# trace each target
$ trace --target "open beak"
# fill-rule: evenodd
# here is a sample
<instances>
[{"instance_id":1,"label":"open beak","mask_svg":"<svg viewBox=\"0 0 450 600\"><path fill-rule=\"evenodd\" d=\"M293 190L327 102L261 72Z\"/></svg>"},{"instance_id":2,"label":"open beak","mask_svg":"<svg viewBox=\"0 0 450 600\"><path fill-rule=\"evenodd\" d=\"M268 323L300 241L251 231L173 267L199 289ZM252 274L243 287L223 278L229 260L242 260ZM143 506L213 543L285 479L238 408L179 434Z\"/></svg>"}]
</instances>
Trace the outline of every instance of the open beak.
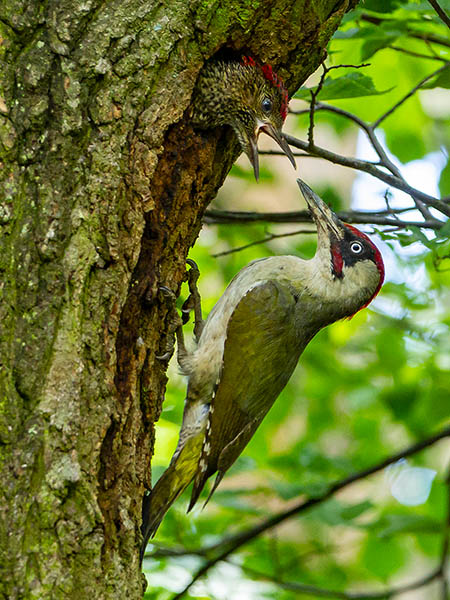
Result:
<instances>
[{"instance_id":1,"label":"open beak","mask_svg":"<svg viewBox=\"0 0 450 600\"><path fill-rule=\"evenodd\" d=\"M249 151L246 153L253 167L256 181L258 181L259 177L259 159L257 143L257 136L249 139Z\"/></svg>"},{"instance_id":2,"label":"open beak","mask_svg":"<svg viewBox=\"0 0 450 600\"><path fill-rule=\"evenodd\" d=\"M328 206L306 183L299 179L296 179L303 196L305 199L312 216L317 226L319 236L323 236L325 233L328 238L333 238L339 240L343 239L344 235L344 226L338 218Z\"/></svg>"},{"instance_id":3,"label":"open beak","mask_svg":"<svg viewBox=\"0 0 450 600\"><path fill-rule=\"evenodd\" d=\"M253 167L254 171L255 179L259 180L259 160L257 142L260 133L264 132L275 140L286 155L294 167L296 169L296 162L291 150L287 142L280 132L270 123L264 123L258 126L253 137L248 138L248 147L246 153Z\"/></svg>"},{"instance_id":4,"label":"open beak","mask_svg":"<svg viewBox=\"0 0 450 600\"><path fill-rule=\"evenodd\" d=\"M295 170L296 168L296 164L295 159L289 146L286 140L282 135L280 131L275 128L271 123L265 123L259 127L259 132L263 132L265 133L274 139L289 159Z\"/></svg>"}]
</instances>

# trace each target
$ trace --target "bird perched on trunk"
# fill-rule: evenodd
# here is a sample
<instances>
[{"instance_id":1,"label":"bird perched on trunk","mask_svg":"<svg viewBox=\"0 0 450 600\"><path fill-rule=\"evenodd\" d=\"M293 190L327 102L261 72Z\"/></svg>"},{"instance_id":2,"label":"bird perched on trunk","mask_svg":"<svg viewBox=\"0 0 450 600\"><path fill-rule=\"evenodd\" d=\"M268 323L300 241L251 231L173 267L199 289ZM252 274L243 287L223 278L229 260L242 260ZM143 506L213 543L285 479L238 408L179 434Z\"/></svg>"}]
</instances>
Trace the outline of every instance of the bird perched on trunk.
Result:
<instances>
[{"instance_id":1,"label":"bird perched on trunk","mask_svg":"<svg viewBox=\"0 0 450 600\"><path fill-rule=\"evenodd\" d=\"M183 420L178 444L170 464L149 495L144 498L142 557L148 538L154 534L167 510L182 491L193 481L189 510L194 506L208 478L217 472L210 496L229 468L240 455L289 379L303 350L319 330L339 319L351 316L368 305L380 290L384 277L384 267L380 252L367 236L352 226L342 223L324 202L303 181L297 180L317 227L318 241L316 254L310 261L293 256L280 256L255 260L236 275L212 310L198 335L197 347L191 352L186 352L179 327L178 350L179 365L189 378Z\"/></svg>"},{"instance_id":2,"label":"bird perched on trunk","mask_svg":"<svg viewBox=\"0 0 450 600\"><path fill-rule=\"evenodd\" d=\"M193 102L193 125L203 129L226 125L232 126L243 149L253 166L255 178L259 178L259 164L257 142L260 133L264 132L273 138L296 168L295 160L288 144L281 133L282 126L287 115L288 101L288 93L282 81L272 69L270 65L262 65L251 57L242 57L241 61L211 60L205 67L200 75L195 88Z\"/></svg>"}]
</instances>

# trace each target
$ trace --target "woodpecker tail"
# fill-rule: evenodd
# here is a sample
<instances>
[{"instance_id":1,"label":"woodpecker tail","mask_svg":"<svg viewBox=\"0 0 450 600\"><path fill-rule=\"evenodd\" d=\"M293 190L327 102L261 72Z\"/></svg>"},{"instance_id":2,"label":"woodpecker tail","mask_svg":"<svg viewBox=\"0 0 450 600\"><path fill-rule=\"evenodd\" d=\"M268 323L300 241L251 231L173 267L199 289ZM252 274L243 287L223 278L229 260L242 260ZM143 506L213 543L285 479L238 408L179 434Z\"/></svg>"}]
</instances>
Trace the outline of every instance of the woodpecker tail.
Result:
<instances>
[{"instance_id":1,"label":"woodpecker tail","mask_svg":"<svg viewBox=\"0 0 450 600\"><path fill-rule=\"evenodd\" d=\"M142 524L141 528L143 539L140 554L140 561L142 562L147 544L150 538L154 536L163 518L170 507L176 499L188 485L190 481L177 481L175 464L169 467L163 474L149 494L144 496L142 512Z\"/></svg>"},{"instance_id":2,"label":"woodpecker tail","mask_svg":"<svg viewBox=\"0 0 450 600\"><path fill-rule=\"evenodd\" d=\"M148 495L143 497L142 522L141 530L143 538L140 553L140 561L142 562L147 544L150 538L154 536L161 522L169 508L177 498L191 482L196 472L201 449L203 435L197 435L187 440L179 453L174 455L169 466Z\"/></svg>"}]
</instances>

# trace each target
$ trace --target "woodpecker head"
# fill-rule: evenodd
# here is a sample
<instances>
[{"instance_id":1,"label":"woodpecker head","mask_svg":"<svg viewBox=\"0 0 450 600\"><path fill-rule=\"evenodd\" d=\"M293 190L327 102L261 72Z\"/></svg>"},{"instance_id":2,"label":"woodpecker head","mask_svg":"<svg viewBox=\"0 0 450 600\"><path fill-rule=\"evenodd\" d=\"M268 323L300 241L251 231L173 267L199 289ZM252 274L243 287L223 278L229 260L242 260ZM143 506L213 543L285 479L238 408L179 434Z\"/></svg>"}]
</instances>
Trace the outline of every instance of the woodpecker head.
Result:
<instances>
[{"instance_id":1,"label":"woodpecker head","mask_svg":"<svg viewBox=\"0 0 450 600\"><path fill-rule=\"evenodd\" d=\"M274 139L296 168L295 160L289 146L281 132L284 121L287 115L288 101L288 93L282 81L272 69L271 65L262 65L251 57L244 57L239 61L212 61L204 70L198 81L195 102L194 123L212 126L228 124L233 128L243 149L253 166L255 178L259 178L259 163L257 143L260 132L265 133Z\"/></svg>"},{"instance_id":2,"label":"woodpecker head","mask_svg":"<svg viewBox=\"0 0 450 600\"><path fill-rule=\"evenodd\" d=\"M318 245L315 259L321 263L322 267L320 271L322 278L318 278L314 283L318 288L322 287L322 295L336 304L336 309L343 313L342 317L351 316L369 304L379 292L384 280L384 266L381 254L369 237L354 227L342 222L321 199L302 181L298 179L298 184L316 224L318 232Z\"/></svg>"}]
</instances>

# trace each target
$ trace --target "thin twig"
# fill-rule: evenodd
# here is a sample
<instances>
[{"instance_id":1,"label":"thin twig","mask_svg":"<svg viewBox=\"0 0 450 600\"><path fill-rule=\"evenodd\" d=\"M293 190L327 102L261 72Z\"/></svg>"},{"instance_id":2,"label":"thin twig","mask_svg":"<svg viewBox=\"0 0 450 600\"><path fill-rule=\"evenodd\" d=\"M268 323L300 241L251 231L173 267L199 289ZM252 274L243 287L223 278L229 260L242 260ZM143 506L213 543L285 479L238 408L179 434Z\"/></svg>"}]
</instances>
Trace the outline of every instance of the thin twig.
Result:
<instances>
[{"instance_id":1,"label":"thin twig","mask_svg":"<svg viewBox=\"0 0 450 600\"><path fill-rule=\"evenodd\" d=\"M415 57L420 58L432 60L444 62L448 62L448 60L435 54L431 55L424 54L400 47L392 45L386 46L386 48L399 52Z\"/></svg>"},{"instance_id":2,"label":"thin twig","mask_svg":"<svg viewBox=\"0 0 450 600\"><path fill-rule=\"evenodd\" d=\"M260 155L269 155L282 156L286 156L284 152L282 152L275 150L259 150L258 153ZM319 157L308 154L304 152L294 152L292 153L294 157L305 158L309 158L316 159L321 157Z\"/></svg>"},{"instance_id":3,"label":"thin twig","mask_svg":"<svg viewBox=\"0 0 450 600\"><path fill-rule=\"evenodd\" d=\"M275 213L261 213L241 211L222 211L213 209L209 209L205 213L203 220L205 224L239 224L244 225L258 222L277 223L283 224L292 223L307 223L312 222L312 219L306 211L298 211ZM399 220L383 216L384 211L380 211L380 214L367 212L350 211L337 213L341 220L350 224L389 226L395 227L397 229L401 228L416 227L425 229L440 230L446 223L437 220L425 221ZM402 209L402 211L414 210L414 208Z\"/></svg>"},{"instance_id":4,"label":"thin twig","mask_svg":"<svg viewBox=\"0 0 450 600\"><path fill-rule=\"evenodd\" d=\"M413 29L408 29L408 35L413 38L422 40L427 43L432 43L440 45L446 47L450 47L450 42L446 38L433 34L425 32L421 32Z\"/></svg>"},{"instance_id":5,"label":"thin twig","mask_svg":"<svg viewBox=\"0 0 450 600\"><path fill-rule=\"evenodd\" d=\"M426 575L408 584L402 586L394 587L381 591L367 592L363 593L347 591L332 590L298 582L286 581L279 577L273 576L263 573L245 565L235 565L238 566L250 575L261 580L269 581L282 588L288 590L301 594L308 594L320 597L326 597L337 598L345 600L370 600L389 599L401 594L418 589L427 585L440 577L440 568L435 569ZM231 561L226 561L232 564L236 564Z\"/></svg>"},{"instance_id":6,"label":"thin twig","mask_svg":"<svg viewBox=\"0 0 450 600\"><path fill-rule=\"evenodd\" d=\"M374 128L378 127L380 123L384 120L390 115L401 105L415 93L428 81L446 69L450 67L450 62L448 62L442 66L438 69L425 77L417 84L402 98L387 111L378 118L372 125L373 129Z\"/></svg>"},{"instance_id":7,"label":"thin twig","mask_svg":"<svg viewBox=\"0 0 450 600\"><path fill-rule=\"evenodd\" d=\"M368 63L364 63L359 65L343 64L336 65L328 67L322 61L323 72L320 78L318 85L314 88L310 88L311 97L309 115L308 141L311 148L315 147L314 146L313 129L314 131L314 113L316 104L316 100L324 84L327 74L332 70L343 68L363 68L371 65Z\"/></svg>"},{"instance_id":8,"label":"thin twig","mask_svg":"<svg viewBox=\"0 0 450 600\"><path fill-rule=\"evenodd\" d=\"M325 159L335 164L337 164L365 172L406 193L430 206L435 208L447 216L450 216L450 208L446 203L420 191L414 188L401 179L378 168L368 161L343 156L317 146L311 149L309 144L290 135L285 134L285 138L290 145Z\"/></svg>"},{"instance_id":9,"label":"thin twig","mask_svg":"<svg viewBox=\"0 0 450 600\"><path fill-rule=\"evenodd\" d=\"M314 112L316 103L316 99L318 94L321 90L327 73L327 69L326 65L322 62L323 71L318 84L316 88L311 88L310 91L311 97L309 115L308 140L309 145L311 148L314 147L314 139L313 135L314 131Z\"/></svg>"},{"instance_id":10,"label":"thin twig","mask_svg":"<svg viewBox=\"0 0 450 600\"><path fill-rule=\"evenodd\" d=\"M276 239L298 235L303 234L311 234L316 232L313 230L297 230L292 232L288 232L283 234L269 234L264 238L256 240L247 244L211 255L215 258L221 257L242 251L256 245L259 245Z\"/></svg>"},{"instance_id":11,"label":"thin twig","mask_svg":"<svg viewBox=\"0 0 450 600\"><path fill-rule=\"evenodd\" d=\"M438 15L443 22L450 28L450 19L449 17L436 0L428 0L429 4L431 5Z\"/></svg>"},{"instance_id":12,"label":"thin twig","mask_svg":"<svg viewBox=\"0 0 450 600\"><path fill-rule=\"evenodd\" d=\"M314 143L313 133L314 125L314 115L317 110L325 110L335 113L352 121L358 125L367 135L371 144L379 158L379 162L378 166L383 166L393 175L405 185L408 185L400 170L390 159L387 153L383 147L376 134L376 128L386 117L390 115L420 88L426 81L435 76L450 65L450 61L445 64L432 74L426 77L398 102L395 104L378 119L372 125L355 115L345 110L329 105L317 102L317 98L321 90L328 72L334 68L338 68L350 65L337 65L333 67L327 67L322 63L323 71L319 83L316 88L311 88L311 98L309 111L308 146L308 152L314 154L316 149ZM421 213L425 220L433 221L434 219L426 203L417 195L411 195L417 208ZM307 111L297 111L297 114L301 114ZM362 161L366 164L370 161ZM358 66L369 66L365 64ZM373 162L369 163L374 166Z\"/></svg>"},{"instance_id":13,"label":"thin twig","mask_svg":"<svg viewBox=\"0 0 450 600\"><path fill-rule=\"evenodd\" d=\"M153 550L145 553L144 557L145 559L152 558L156 559L165 558L174 558L186 556L196 556L207 557L207 550L201 550L189 549L182 547L158 547Z\"/></svg>"},{"instance_id":14,"label":"thin twig","mask_svg":"<svg viewBox=\"0 0 450 600\"><path fill-rule=\"evenodd\" d=\"M406 184L405 180L397 166L390 160L376 134L375 125L371 125L352 113L334 106L316 102L315 107L315 111L324 110L337 114L350 120L358 125L366 134L374 149L378 155L379 159L379 163L370 162L370 164L377 166L382 166L389 170L392 174L401 180ZM412 196L417 208L421 213L425 220L433 221L434 219L427 206L419 198ZM311 143L307 146L310 151L314 151L314 147ZM301 114L309 111L291 111L295 114ZM311 115L310 117L310 126L311 124ZM367 163L370 161L364 161Z\"/></svg>"},{"instance_id":15,"label":"thin twig","mask_svg":"<svg viewBox=\"0 0 450 600\"><path fill-rule=\"evenodd\" d=\"M372 145L379 157L381 163L375 163L371 162L371 164L380 164L390 170L392 174L400 178L402 178L400 171L392 162L387 155L376 135L373 127L353 113L337 107L323 103L316 103L316 111L321 110L331 112L348 119L352 121L360 127L367 135ZM291 112L295 114L295 110ZM300 114L300 110L297 114Z\"/></svg>"},{"instance_id":16,"label":"thin twig","mask_svg":"<svg viewBox=\"0 0 450 600\"><path fill-rule=\"evenodd\" d=\"M289 509L275 514L256 525L238 533L208 548L208 552L212 552L213 556L197 571L183 590L174 596L172 600L180 600L193 584L213 568L217 563L226 559L237 550L263 533L275 527L281 523L327 500L346 487L381 470L403 458L406 458L434 444L440 440L450 436L450 425L437 433L406 448L402 451L393 455L366 469L362 470L336 482L332 483L324 493L315 497L300 501Z\"/></svg>"}]
</instances>

